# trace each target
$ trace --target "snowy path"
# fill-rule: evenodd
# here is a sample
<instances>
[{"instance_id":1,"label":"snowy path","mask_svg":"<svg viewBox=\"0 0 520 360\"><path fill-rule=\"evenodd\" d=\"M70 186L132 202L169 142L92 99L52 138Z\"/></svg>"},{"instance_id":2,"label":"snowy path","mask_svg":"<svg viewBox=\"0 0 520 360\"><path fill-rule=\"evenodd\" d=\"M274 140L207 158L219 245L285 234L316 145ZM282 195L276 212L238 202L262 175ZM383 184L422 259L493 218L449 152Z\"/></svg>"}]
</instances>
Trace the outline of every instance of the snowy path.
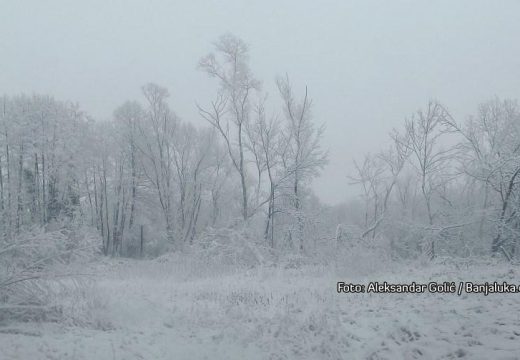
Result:
<instances>
[{"instance_id":1,"label":"snowy path","mask_svg":"<svg viewBox=\"0 0 520 360\"><path fill-rule=\"evenodd\" d=\"M520 294L463 295L441 294L336 294L335 281L353 280L319 269L284 270L266 269L231 275L194 277L169 271L167 264L137 262L118 265L110 269L110 276L96 285L96 298L105 299L97 313L99 325L97 329L57 324L13 324L0 328L0 359L309 359L520 359ZM519 283L519 270L505 265L500 267L472 266L459 270L449 266L436 265L420 272L406 269L383 276L360 277L355 280L360 283L371 281L407 282L448 281L506 281Z\"/></svg>"}]
</instances>

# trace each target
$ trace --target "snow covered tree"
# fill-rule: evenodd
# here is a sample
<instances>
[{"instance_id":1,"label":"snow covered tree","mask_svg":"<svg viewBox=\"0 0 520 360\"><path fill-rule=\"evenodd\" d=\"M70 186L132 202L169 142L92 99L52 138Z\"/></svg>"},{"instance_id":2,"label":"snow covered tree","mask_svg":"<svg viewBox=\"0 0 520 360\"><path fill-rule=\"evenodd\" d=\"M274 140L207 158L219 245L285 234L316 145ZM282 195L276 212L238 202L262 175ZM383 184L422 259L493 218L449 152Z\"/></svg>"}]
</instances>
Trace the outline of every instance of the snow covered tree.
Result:
<instances>
[{"instance_id":1,"label":"snow covered tree","mask_svg":"<svg viewBox=\"0 0 520 360\"><path fill-rule=\"evenodd\" d=\"M466 175L484 185L483 208L493 207L495 201L497 209L489 220L494 224L496 228L491 247L493 253L501 251L510 259L515 253L518 246L517 241L520 228L519 204L520 194L518 187L520 183L520 111L517 101L507 100L494 99L480 105L477 116L469 118L465 125L460 125L450 118L449 125L464 138L460 145L463 150L461 160L462 169ZM496 196L489 196L490 191Z\"/></svg>"},{"instance_id":2,"label":"snow covered tree","mask_svg":"<svg viewBox=\"0 0 520 360\"><path fill-rule=\"evenodd\" d=\"M219 87L216 98L207 109L199 106L199 114L216 129L224 141L232 164L240 178L241 190L242 217L245 221L249 217L247 172L245 135L246 127L250 120L251 110L251 100L254 91L260 89L260 83L252 75L249 65L249 54L248 47L244 41L230 34L226 34L220 37L215 44L216 54L211 53L202 58L199 63L199 68L213 78L219 80Z\"/></svg>"},{"instance_id":3,"label":"snow covered tree","mask_svg":"<svg viewBox=\"0 0 520 360\"><path fill-rule=\"evenodd\" d=\"M285 136L284 141L286 147L283 151L284 156L283 163L286 172L289 176L291 185L290 197L293 204L294 216L296 220L295 229L296 240L298 244L299 251L303 253L304 249L304 212L301 205L302 201L301 187L318 175L320 170L324 167L327 162L327 152L322 149L321 144L324 128L323 126L316 128L312 120L311 110L312 102L308 95L307 87L305 93L301 102L295 101L291 83L290 83L288 76L277 78L277 85L283 104L283 112L285 117L284 132Z\"/></svg>"}]
</instances>

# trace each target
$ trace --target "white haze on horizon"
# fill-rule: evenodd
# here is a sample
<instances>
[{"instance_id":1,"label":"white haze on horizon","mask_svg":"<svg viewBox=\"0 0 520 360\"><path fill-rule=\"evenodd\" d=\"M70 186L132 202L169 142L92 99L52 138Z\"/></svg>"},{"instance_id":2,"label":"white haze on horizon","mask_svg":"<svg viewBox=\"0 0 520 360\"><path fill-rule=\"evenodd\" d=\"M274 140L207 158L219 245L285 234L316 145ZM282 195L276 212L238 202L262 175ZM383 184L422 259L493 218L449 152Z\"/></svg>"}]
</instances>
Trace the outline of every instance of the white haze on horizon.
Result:
<instances>
[{"instance_id":1,"label":"white haze on horizon","mask_svg":"<svg viewBox=\"0 0 520 360\"><path fill-rule=\"evenodd\" d=\"M495 96L518 98L520 86L520 46L514 34L520 34L520 1L392 1L337 2L289 1L282 2L202 1L91 1L87 2L22 0L3 2L0 12L0 94L43 93L78 102L82 108L98 119L110 118L114 109L126 100L141 99L140 87L151 80L170 89L172 108L185 120L201 124L194 102L207 103L215 92L216 84L195 68L199 58L212 50L212 42L221 34L230 32L242 38L250 45L252 70L263 83L273 105L279 101L274 84L275 75L288 73L299 92L307 85L314 104L313 113L316 123L326 123L324 146L329 149L330 162L320 178L314 181L313 188L325 203L339 203L355 193L348 185L347 174L353 170L352 160L361 158L364 152L377 152L387 141L387 133L394 127L401 127L404 119L433 98L443 103L460 122L474 111L479 103Z\"/></svg>"}]
</instances>

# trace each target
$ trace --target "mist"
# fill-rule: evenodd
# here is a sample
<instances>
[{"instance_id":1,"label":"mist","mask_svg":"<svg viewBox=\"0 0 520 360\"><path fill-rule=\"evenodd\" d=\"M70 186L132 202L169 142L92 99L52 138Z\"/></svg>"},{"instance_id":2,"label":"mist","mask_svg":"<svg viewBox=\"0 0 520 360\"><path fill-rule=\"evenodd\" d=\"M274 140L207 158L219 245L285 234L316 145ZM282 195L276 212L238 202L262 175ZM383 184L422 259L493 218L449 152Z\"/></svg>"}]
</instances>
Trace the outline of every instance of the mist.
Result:
<instances>
[{"instance_id":1,"label":"mist","mask_svg":"<svg viewBox=\"0 0 520 360\"><path fill-rule=\"evenodd\" d=\"M20 1L5 1L0 8L0 359L482 359L517 358L520 353L518 319L520 284L520 56L520 1L313 1L257 2L202 0L189 1Z\"/></svg>"},{"instance_id":2,"label":"mist","mask_svg":"<svg viewBox=\"0 0 520 360\"><path fill-rule=\"evenodd\" d=\"M157 82L171 91L171 103L181 117L194 123L202 123L194 102L206 102L212 97L211 84L196 68L197 61L219 34L230 32L244 39L251 47L251 67L271 97L276 95L275 76L289 73L299 87L307 85L313 97L317 121L326 124L325 143L330 152L330 163L312 187L324 202L336 204L358 193L348 189L346 176L353 171L352 160L386 140L386 134L432 98L442 102L458 120L462 121L477 108L478 104L491 96L506 98L517 97L520 50L513 35L520 31L517 16L520 6L515 0L496 3L486 1L394 2L372 1L362 2L296 2L245 4L239 1L195 1L186 3L163 1L91 1L82 4L65 1L22 1L5 3L2 7L0 45L2 56L0 60L0 93L50 93L61 99L77 101L96 119L110 119L115 106L139 95L140 87L147 82Z\"/></svg>"}]
</instances>

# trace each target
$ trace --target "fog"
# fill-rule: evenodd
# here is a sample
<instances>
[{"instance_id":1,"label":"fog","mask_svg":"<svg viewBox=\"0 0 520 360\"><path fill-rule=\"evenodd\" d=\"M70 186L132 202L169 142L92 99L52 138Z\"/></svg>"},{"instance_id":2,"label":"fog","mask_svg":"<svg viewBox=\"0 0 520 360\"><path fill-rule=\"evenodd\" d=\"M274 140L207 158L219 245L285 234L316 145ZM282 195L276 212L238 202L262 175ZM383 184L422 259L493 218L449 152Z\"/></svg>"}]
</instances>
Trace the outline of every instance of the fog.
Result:
<instances>
[{"instance_id":1,"label":"fog","mask_svg":"<svg viewBox=\"0 0 520 360\"><path fill-rule=\"evenodd\" d=\"M276 75L288 73L300 94L306 84L313 100L315 121L326 125L324 146L329 149L329 164L313 185L315 191L326 203L337 203L358 192L347 186L347 176L353 172L352 160L386 142L389 130L401 125L405 118L434 99L443 103L457 119L462 120L476 109L478 103L494 96L504 98L517 96L520 85L520 46L515 35L520 33L520 3L516 1L365 1L361 2L347 1L270 1L254 2L232 1L85 1L3 1L0 13L0 94L33 93L50 93L58 98L76 101L96 119L110 119L114 109L128 99L139 98L142 84L152 81L168 88L171 94L170 105L184 120L203 124L194 103L207 103L214 94L215 84L196 68L199 58L207 53L218 36L229 31L249 43L252 70L272 99L278 100L274 79Z\"/></svg>"},{"instance_id":2,"label":"fog","mask_svg":"<svg viewBox=\"0 0 520 360\"><path fill-rule=\"evenodd\" d=\"M0 0L0 359L93 359L97 360L206 359L336 360L341 359L519 359L520 291L520 1L184 1L84 1Z\"/></svg>"}]
</instances>

